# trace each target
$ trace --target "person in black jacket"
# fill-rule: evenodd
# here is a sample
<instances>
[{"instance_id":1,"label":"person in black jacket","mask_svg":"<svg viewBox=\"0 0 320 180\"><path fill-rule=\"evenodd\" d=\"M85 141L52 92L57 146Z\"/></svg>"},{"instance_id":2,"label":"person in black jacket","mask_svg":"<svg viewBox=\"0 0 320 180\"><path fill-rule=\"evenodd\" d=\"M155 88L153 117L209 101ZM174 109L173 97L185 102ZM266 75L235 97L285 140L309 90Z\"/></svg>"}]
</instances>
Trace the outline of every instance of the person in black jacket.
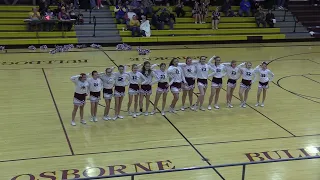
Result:
<instances>
[{"instance_id":1,"label":"person in black jacket","mask_svg":"<svg viewBox=\"0 0 320 180\"><path fill-rule=\"evenodd\" d=\"M273 28L275 23L275 17L271 10L270 9L266 15L266 21L270 28Z\"/></svg>"}]
</instances>

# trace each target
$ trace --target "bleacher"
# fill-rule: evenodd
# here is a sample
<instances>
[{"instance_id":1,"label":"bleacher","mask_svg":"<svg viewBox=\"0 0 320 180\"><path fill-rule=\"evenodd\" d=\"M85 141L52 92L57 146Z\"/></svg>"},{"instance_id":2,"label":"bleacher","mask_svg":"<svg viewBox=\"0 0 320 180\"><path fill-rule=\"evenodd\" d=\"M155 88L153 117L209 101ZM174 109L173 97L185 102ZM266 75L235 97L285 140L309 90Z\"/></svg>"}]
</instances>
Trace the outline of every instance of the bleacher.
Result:
<instances>
[{"instance_id":1,"label":"bleacher","mask_svg":"<svg viewBox=\"0 0 320 180\"><path fill-rule=\"evenodd\" d=\"M42 31L34 32L27 32L27 24L23 21L28 18L28 14L31 10L32 6L0 6L0 45L20 45L55 44L74 44L79 42L76 37L76 33L73 27L71 31L64 32L56 30L49 32L40 32Z\"/></svg>"},{"instance_id":2,"label":"bleacher","mask_svg":"<svg viewBox=\"0 0 320 180\"><path fill-rule=\"evenodd\" d=\"M150 42L176 42L199 41L222 41L245 40L255 39L258 40L285 39L285 35L280 33L280 28L257 28L254 17L226 17L222 14L218 30L212 30L211 21L211 17L207 18L206 23L204 24L195 24L193 19L191 16L191 7L184 7L184 10L186 13L185 17L181 18L176 18L176 24L174 24L174 30L168 30L169 26L165 26L165 30L156 30L152 26L151 37L131 37L131 32L127 30L124 31L126 24L118 24L117 27L118 30L123 42L125 43ZM239 6L233 6L231 10L237 11L239 8ZM216 7L213 6L209 7L209 11L216 9ZM158 6L154 6L153 9L155 11L161 7ZM111 6L109 11L113 11L114 7L115 6ZM113 18L115 15L113 12ZM170 7L173 9L175 7Z\"/></svg>"}]
</instances>

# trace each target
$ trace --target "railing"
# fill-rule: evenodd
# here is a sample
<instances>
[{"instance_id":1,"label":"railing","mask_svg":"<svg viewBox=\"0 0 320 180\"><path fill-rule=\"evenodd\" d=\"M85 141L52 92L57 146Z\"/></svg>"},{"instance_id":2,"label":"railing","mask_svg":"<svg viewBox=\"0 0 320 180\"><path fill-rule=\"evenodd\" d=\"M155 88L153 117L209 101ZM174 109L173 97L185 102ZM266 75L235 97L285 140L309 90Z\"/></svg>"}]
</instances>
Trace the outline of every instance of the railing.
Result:
<instances>
[{"instance_id":1,"label":"railing","mask_svg":"<svg viewBox=\"0 0 320 180\"><path fill-rule=\"evenodd\" d=\"M89 24L91 24L91 20L92 8L90 8L89 15Z\"/></svg>"},{"instance_id":2,"label":"railing","mask_svg":"<svg viewBox=\"0 0 320 180\"><path fill-rule=\"evenodd\" d=\"M296 27L298 22L299 22L297 18L297 17L294 16L294 20L295 24L294 23L294 28L293 32L296 32Z\"/></svg>"},{"instance_id":3,"label":"railing","mask_svg":"<svg viewBox=\"0 0 320 180\"><path fill-rule=\"evenodd\" d=\"M286 21L286 17L287 13L288 10L286 8L284 14L283 18L283 22Z\"/></svg>"},{"instance_id":4,"label":"railing","mask_svg":"<svg viewBox=\"0 0 320 180\"><path fill-rule=\"evenodd\" d=\"M95 37L96 25L96 18L97 17L93 16L94 27L93 32L93 37Z\"/></svg>"},{"instance_id":5,"label":"railing","mask_svg":"<svg viewBox=\"0 0 320 180\"><path fill-rule=\"evenodd\" d=\"M294 161L301 160L316 159L320 159L320 156L315 156L311 157L294 158L284 159L272 160L264 161L252 162L240 163L228 164L220 165L208 166L198 167L194 167L175 169L166 170L154 171L142 172L134 173L122 174L107 176L94 177L84 178L66 179L69 180L85 180L100 179L104 179L122 177L131 177L131 180L134 180L136 175L137 176L153 174L168 173L173 172L190 171L195 170L210 169L226 167L242 166L242 176L241 180L245 180L245 178L246 166L251 165L259 164L272 163L281 162Z\"/></svg>"}]
</instances>

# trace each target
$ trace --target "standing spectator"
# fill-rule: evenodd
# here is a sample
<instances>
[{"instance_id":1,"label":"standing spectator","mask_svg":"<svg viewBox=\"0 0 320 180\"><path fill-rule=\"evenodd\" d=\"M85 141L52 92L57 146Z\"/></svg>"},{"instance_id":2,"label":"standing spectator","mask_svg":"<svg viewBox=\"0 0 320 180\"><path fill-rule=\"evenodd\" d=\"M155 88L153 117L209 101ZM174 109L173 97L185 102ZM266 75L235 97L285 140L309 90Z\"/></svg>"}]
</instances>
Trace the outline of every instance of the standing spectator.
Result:
<instances>
[{"instance_id":1,"label":"standing spectator","mask_svg":"<svg viewBox=\"0 0 320 180\"><path fill-rule=\"evenodd\" d=\"M263 13L261 6L256 13L255 16L256 23L259 28L261 23L265 29L266 25L266 16L264 12Z\"/></svg>"},{"instance_id":2,"label":"standing spectator","mask_svg":"<svg viewBox=\"0 0 320 180\"><path fill-rule=\"evenodd\" d=\"M96 2L96 0L90 0L90 7L91 9L95 9L97 7Z\"/></svg>"},{"instance_id":3,"label":"standing spectator","mask_svg":"<svg viewBox=\"0 0 320 180\"><path fill-rule=\"evenodd\" d=\"M212 29L218 29L218 25L220 20L220 16L219 9L217 6L216 11L213 11L212 14Z\"/></svg>"},{"instance_id":4,"label":"standing spectator","mask_svg":"<svg viewBox=\"0 0 320 180\"><path fill-rule=\"evenodd\" d=\"M192 11L192 15L194 19L196 25L199 21L200 25L202 23L200 17L200 11L198 3L196 2Z\"/></svg>"},{"instance_id":5,"label":"standing spectator","mask_svg":"<svg viewBox=\"0 0 320 180\"><path fill-rule=\"evenodd\" d=\"M127 10L125 7L124 8L120 2L116 7L115 5L114 11L116 15L116 17L117 23L121 24L126 22L125 19L125 17Z\"/></svg>"},{"instance_id":6,"label":"standing spectator","mask_svg":"<svg viewBox=\"0 0 320 180\"><path fill-rule=\"evenodd\" d=\"M275 16L274 15L270 9L266 15L266 21L270 28L273 28L276 22Z\"/></svg>"},{"instance_id":7,"label":"standing spectator","mask_svg":"<svg viewBox=\"0 0 320 180\"><path fill-rule=\"evenodd\" d=\"M146 16L150 15L151 16L153 12L152 6L154 5L152 1L153 0L142 0L142 4L145 17Z\"/></svg>"},{"instance_id":8,"label":"standing spectator","mask_svg":"<svg viewBox=\"0 0 320 180\"><path fill-rule=\"evenodd\" d=\"M146 16L142 16L141 25L140 24L141 35L145 37L150 37L151 35L151 30L149 20L146 19Z\"/></svg>"},{"instance_id":9,"label":"standing spectator","mask_svg":"<svg viewBox=\"0 0 320 180\"><path fill-rule=\"evenodd\" d=\"M223 12L225 16L228 16L228 12L231 10L232 2L233 4L232 0L227 0L225 1L224 2L224 3L221 7L221 11Z\"/></svg>"},{"instance_id":10,"label":"standing spectator","mask_svg":"<svg viewBox=\"0 0 320 180\"><path fill-rule=\"evenodd\" d=\"M206 23L206 20L208 12L209 2L208 2L205 0L203 1L201 0L200 12L200 16L202 23Z\"/></svg>"},{"instance_id":11,"label":"standing spectator","mask_svg":"<svg viewBox=\"0 0 320 180\"><path fill-rule=\"evenodd\" d=\"M61 21L58 24L59 31L60 30L62 30L67 29L65 30L70 31L72 27L72 22L69 20L71 19L69 14L66 11L65 7L62 7L61 10L61 12L59 12L58 19Z\"/></svg>"},{"instance_id":12,"label":"standing spectator","mask_svg":"<svg viewBox=\"0 0 320 180\"><path fill-rule=\"evenodd\" d=\"M178 0L178 2L176 6L175 11L177 15L177 17L184 17L185 15L185 11L183 10L184 4L184 3L180 1L182 0Z\"/></svg>"},{"instance_id":13,"label":"standing spectator","mask_svg":"<svg viewBox=\"0 0 320 180\"><path fill-rule=\"evenodd\" d=\"M99 7L103 8L104 7L101 2L103 0L97 0L97 9L101 8Z\"/></svg>"},{"instance_id":14,"label":"standing spectator","mask_svg":"<svg viewBox=\"0 0 320 180\"><path fill-rule=\"evenodd\" d=\"M29 13L29 19L31 20L29 24L28 25L28 30L31 31L33 29L40 29L39 25L39 21L41 17L39 11L38 13L38 9L36 8L32 8L32 12Z\"/></svg>"},{"instance_id":15,"label":"standing spectator","mask_svg":"<svg viewBox=\"0 0 320 180\"><path fill-rule=\"evenodd\" d=\"M248 16L250 15L250 11L251 5L249 1L247 0L242 0L240 4L239 15L239 16L243 16L243 12L246 16Z\"/></svg>"},{"instance_id":16,"label":"standing spectator","mask_svg":"<svg viewBox=\"0 0 320 180\"><path fill-rule=\"evenodd\" d=\"M132 37L136 36L140 36L140 23L138 19L137 20L137 16L132 16L134 17L130 20L129 29L130 30L132 31ZM138 35L135 35L136 34Z\"/></svg>"}]
</instances>

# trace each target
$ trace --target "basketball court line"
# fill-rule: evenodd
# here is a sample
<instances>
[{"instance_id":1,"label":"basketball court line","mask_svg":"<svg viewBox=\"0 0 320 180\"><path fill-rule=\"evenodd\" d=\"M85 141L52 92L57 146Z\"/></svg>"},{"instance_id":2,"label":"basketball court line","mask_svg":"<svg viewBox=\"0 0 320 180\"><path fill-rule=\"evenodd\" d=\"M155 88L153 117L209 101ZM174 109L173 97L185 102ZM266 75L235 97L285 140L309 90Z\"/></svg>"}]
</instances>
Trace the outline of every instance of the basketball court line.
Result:
<instances>
[{"instance_id":1,"label":"basketball court line","mask_svg":"<svg viewBox=\"0 0 320 180\"><path fill-rule=\"evenodd\" d=\"M166 115L163 116L171 125L185 140L196 152L202 159L204 161L209 165L211 166L212 165L206 157L194 146L182 132L172 123ZM118 67L118 66L110 56L104 51L102 51L115 66ZM220 174L216 168L212 168L219 177L223 180L225 180L225 178ZM152 105L154 105L152 101L151 103L151 100L149 100ZM161 111L157 108L157 109L159 112Z\"/></svg>"},{"instance_id":2,"label":"basketball court line","mask_svg":"<svg viewBox=\"0 0 320 180\"><path fill-rule=\"evenodd\" d=\"M169 50L188 49L203 49L222 48L260 48L255 45L245 46L239 46L247 43L241 43L237 44L229 44L232 46L219 46L224 44L218 44L218 47L216 46L197 47L190 47L186 46L173 48L149 48L149 50ZM294 47L315 46L319 46L319 44L295 44L291 45L291 43L285 43L278 45L269 45L266 43L267 45L263 45L263 43L248 43L251 44L258 44L262 47ZM109 51L113 52L116 51L120 51L115 49L114 50L106 49L107 50L102 49L98 50L99 49L90 49L92 50L76 51L68 51L71 52L84 52L103 51ZM7 54L21 53L50 53L47 51L30 51L32 52L28 51L23 51L11 52L7 52ZM199 46L202 44L195 44ZM171 45L171 47L174 46L176 45ZM209 44L204 44L207 45L211 45ZM162 46L164 45L160 45L158 46ZM11 49L6 49L9 50Z\"/></svg>"},{"instance_id":3,"label":"basketball court line","mask_svg":"<svg viewBox=\"0 0 320 180\"><path fill-rule=\"evenodd\" d=\"M123 152L140 151L158 149L174 148L181 147L186 147L190 145L183 144L185 145L165 146L155 147L145 148L135 149L119 150L115 151L97 152L84 153L78 154L70 155L66 155L46 156L29 158L22 158L18 159L4 160L0 161L0 163L12 162L17 161L23 161L34 160L43 159L60 158L72 156L81 156L93 154L101 154L116 153ZM236 143L247 142L261 141L268 140L287 139L293 138L310 137L316 136L320 136L320 134L311 134L309 135L300 135L302 136L296 135L295 137L291 136L283 137L263 138L257 139L248 139L240 140L222 141L214 142L198 143L193 144L196 146L206 145L211 144L211 145L220 144Z\"/></svg>"},{"instance_id":4,"label":"basketball court line","mask_svg":"<svg viewBox=\"0 0 320 180\"><path fill-rule=\"evenodd\" d=\"M312 60L308 59L310 61L319 65L320 65L320 63Z\"/></svg>"},{"instance_id":5,"label":"basketball court line","mask_svg":"<svg viewBox=\"0 0 320 180\"><path fill-rule=\"evenodd\" d=\"M74 155L74 152L69 138L63 122L62 119L61 115L60 113L56 102L51 88L44 69L42 67L42 70L46 83L52 99L54 105L58 116L60 121L60 123L64 132L66 140L68 144L69 150L70 148L71 155Z\"/></svg>"},{"instance_id":6,"label":"basketball court line","mask_svg":"<svg viewBox=\"0 0 320 180\"><path fill-rule=\"evenodd\" d=\"M302 75L303 77L308 79L316 83L320 84L320 82L308 77L304 75Z\"/></svg>"}]
</instances>

